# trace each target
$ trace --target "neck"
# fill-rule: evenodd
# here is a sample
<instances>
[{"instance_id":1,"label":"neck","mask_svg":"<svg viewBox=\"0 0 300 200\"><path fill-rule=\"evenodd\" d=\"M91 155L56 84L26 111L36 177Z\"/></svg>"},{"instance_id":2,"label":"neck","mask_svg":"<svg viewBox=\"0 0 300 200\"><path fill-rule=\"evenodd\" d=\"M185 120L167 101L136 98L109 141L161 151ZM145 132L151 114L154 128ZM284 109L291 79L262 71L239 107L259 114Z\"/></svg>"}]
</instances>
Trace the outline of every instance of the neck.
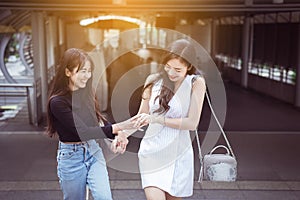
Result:
<instances>
[{"instance_id":1,"label":"neck","mask_svg":"<svg viewBox=\"0 0 300 200\"><path fill-rule=\"evenodd\" d=\"M183 79L179 81L178 80L175 84L174 82L174 92L176 92L180 86L184 79Z\"/></svg>"},{"instance_id":2,"label":"neck","mask_svg":"<svg viewBox=\"0 0 300 200\"><path fill-rule=\"evenodd\" d=\"M70 91L75 91L79 89L74 86L75 85L69 84L69 87Z\"/></svg>"}]
</instances>

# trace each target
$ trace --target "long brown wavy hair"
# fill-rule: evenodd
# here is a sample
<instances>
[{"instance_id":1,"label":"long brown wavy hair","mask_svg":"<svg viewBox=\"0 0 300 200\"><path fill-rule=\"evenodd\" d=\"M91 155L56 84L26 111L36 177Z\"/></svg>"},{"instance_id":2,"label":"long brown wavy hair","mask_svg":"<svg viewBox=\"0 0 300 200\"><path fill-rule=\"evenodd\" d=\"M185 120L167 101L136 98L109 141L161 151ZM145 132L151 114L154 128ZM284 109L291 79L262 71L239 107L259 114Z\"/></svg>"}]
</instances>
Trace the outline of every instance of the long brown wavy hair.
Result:
<instances>
[{"instance_id":1,"label":"long brown wavy hair","mask_svg":"<svg viewBox=\"0 0 300 200\"><path fill-rule=\"evenodd\" d=\"M51 88L49 92L49 96L47 106L47 124L46 133L50 138L57 135L55 127L53 125L53 116L50 110L50 102L53 97L58 96L63 96L68 94L72 92L69 87L69 77L67 77L65 73L66 69L72 71L78 67L77 72L83 67L86 61L88 61L91 63L92 71L94 70L94 64L90 56L84 51L80 49L75 48L71 48L66 50L63 55L56 70L56 75L52 84ZM104 119L100 112L100 107L96 96L94 91L92 87L92 76L88 81L86 87L87 92L88 90L88 97L94 101L95 105L95 109L97 120L99 121Z\"/></svg>"},{"instance_id":2,"label":"long brown wavy hair","mask_svg":"<svg viewBox=\"0 0 300 200\"><path fill-rule=\"evenodd\" d=\"M164 57L161 63L162 65L160 70L159 75L154 81L148 84L144 87L144 90L148 88L151 88L158 80L162 79L163 83L162 88L158 96L156 96L154 100L159 99L159 108L153 112L160 114L166 113L170 108L168 104L174 95L174 82L173 82L169 79L167 74L164 68L168 61L173 59L177 59L186 66L187 66L187 74L190 75L195 74L196 70L196 68L189 62L186 59L179 55L172 52L168 52Z\"/></svg>"}]
</instances>

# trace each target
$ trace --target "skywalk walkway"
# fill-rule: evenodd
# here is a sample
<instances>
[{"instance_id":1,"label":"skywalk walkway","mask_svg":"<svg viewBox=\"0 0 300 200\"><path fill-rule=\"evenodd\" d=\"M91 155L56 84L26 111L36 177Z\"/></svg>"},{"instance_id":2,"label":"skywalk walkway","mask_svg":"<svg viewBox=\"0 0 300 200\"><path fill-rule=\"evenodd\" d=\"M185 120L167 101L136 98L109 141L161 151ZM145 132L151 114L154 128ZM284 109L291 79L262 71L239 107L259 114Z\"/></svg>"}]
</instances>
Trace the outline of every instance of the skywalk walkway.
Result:
<instances>
[{"instance_id":1,"label":"skywalk walkway","mask_svg":"<svg viewBox=\"0 0 300 200\"><path fill-rule=\"evenodd\" d=\"M298 200L300 196L300 161L299 157L300 147L299 143L300 139L300 111L293 106L241 88L228 82L226 86L228 105L225 127L227 134L238 160L238 181L233 183L214 183L205 181L200 184L195 181L193 196L187 199L234 200ZM8 120L0 123L0 153L1 157L0 168L0 199L26 199L35 200L62 199L62 194L60 190L56 174L56 155L57 141L46 137L43 133L44 125L37 127L29 125L27 120L15 122ZM140 177L139 173L128 173L109 168L109 172L114 200L121 200L131 199L136 200L144 200L145 196L141 188ZM139 144L139 139L132 137L127 150L137 152ZM199 169L199 163L195 157L195 180ZM200 132L200 138L205 137L205 132ZM204 117L208 111L204 111Z\"/></svg>"}]
</instances>

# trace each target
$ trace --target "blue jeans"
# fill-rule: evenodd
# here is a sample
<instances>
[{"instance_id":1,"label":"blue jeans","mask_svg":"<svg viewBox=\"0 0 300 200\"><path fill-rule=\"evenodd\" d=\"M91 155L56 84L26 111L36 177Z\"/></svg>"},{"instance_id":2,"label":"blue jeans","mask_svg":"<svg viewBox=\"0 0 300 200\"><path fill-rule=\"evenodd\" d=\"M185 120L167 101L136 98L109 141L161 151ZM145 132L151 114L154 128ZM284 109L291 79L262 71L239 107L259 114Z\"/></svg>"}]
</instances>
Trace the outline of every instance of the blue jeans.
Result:
<instances>
[{"instance_id":1,"label":"blue jeans","mask_svg":"<svg viewBox=\"0 0 300 200\"><path fill-rule=\"evenodd\" d=\"M79 144L68 144L59 142L57 156L57 172L59 179L60 184L63 194L65 200L84 200L86 193L86 185L88 185L94 199L95 200L112 200L108 174L104 157L101 149L98 144L94 140L91 143L87 142L83 142Z\"/></svg>"}]
</instances>

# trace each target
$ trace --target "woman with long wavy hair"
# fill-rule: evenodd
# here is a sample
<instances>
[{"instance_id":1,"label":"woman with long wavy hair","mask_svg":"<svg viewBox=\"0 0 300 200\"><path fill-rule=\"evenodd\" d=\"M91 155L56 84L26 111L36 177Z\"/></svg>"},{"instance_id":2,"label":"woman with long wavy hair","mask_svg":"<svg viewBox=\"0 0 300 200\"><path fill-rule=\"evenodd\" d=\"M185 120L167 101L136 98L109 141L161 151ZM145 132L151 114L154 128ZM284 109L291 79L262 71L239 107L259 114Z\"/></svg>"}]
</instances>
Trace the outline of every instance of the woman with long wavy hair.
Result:
<instances>
[{"instance_id":1,"label":"woman with long wavy hair","mask_svg":"<svg viewBox=\"0 0 300 200\"><path fill-rule=\"evenodd\" d=\"M51 137L57 136L59 140L57 155L57 172L60 184L63 194L65 200L84 200L86 193L86 186L87 184L95 200L111 200L112 198L109 182L109 179L105 161L102 150L95 139L104 138L113 138L117 137L118 144L124 151L128 142L126 134L122 130L132 128L132 122L128 120L120 123L114 124L109 123L100 113L95 93L92 87L92 74L94 67L93 61L84 50L72 48L65 51L60 61L52 87L49 93L47 117L48 121L47 134Z\"/></svg>"},{"instance_id":2,"label":"woman with long wavy hair","mask_svg":"<svg viewBox=\"0 0 300 200\"><path fill-rule=\"evenodd\" d=\"M180 39L175 41L169 46L167 54L162 61L162 69L160 73L150 75L146 80L138 115L134 118L136 128L150 123L140 144L140 148L138 153L142 184L147 200L178 200L184 197L191 196L193 192L194 170L194 157L189 130L195 130L198 125L201 113L206 88L204 78L200 75L196 75L196 69L193 65L196 58L196 52L191 42L185 39Z\"/></svg>"}]
</instances>

